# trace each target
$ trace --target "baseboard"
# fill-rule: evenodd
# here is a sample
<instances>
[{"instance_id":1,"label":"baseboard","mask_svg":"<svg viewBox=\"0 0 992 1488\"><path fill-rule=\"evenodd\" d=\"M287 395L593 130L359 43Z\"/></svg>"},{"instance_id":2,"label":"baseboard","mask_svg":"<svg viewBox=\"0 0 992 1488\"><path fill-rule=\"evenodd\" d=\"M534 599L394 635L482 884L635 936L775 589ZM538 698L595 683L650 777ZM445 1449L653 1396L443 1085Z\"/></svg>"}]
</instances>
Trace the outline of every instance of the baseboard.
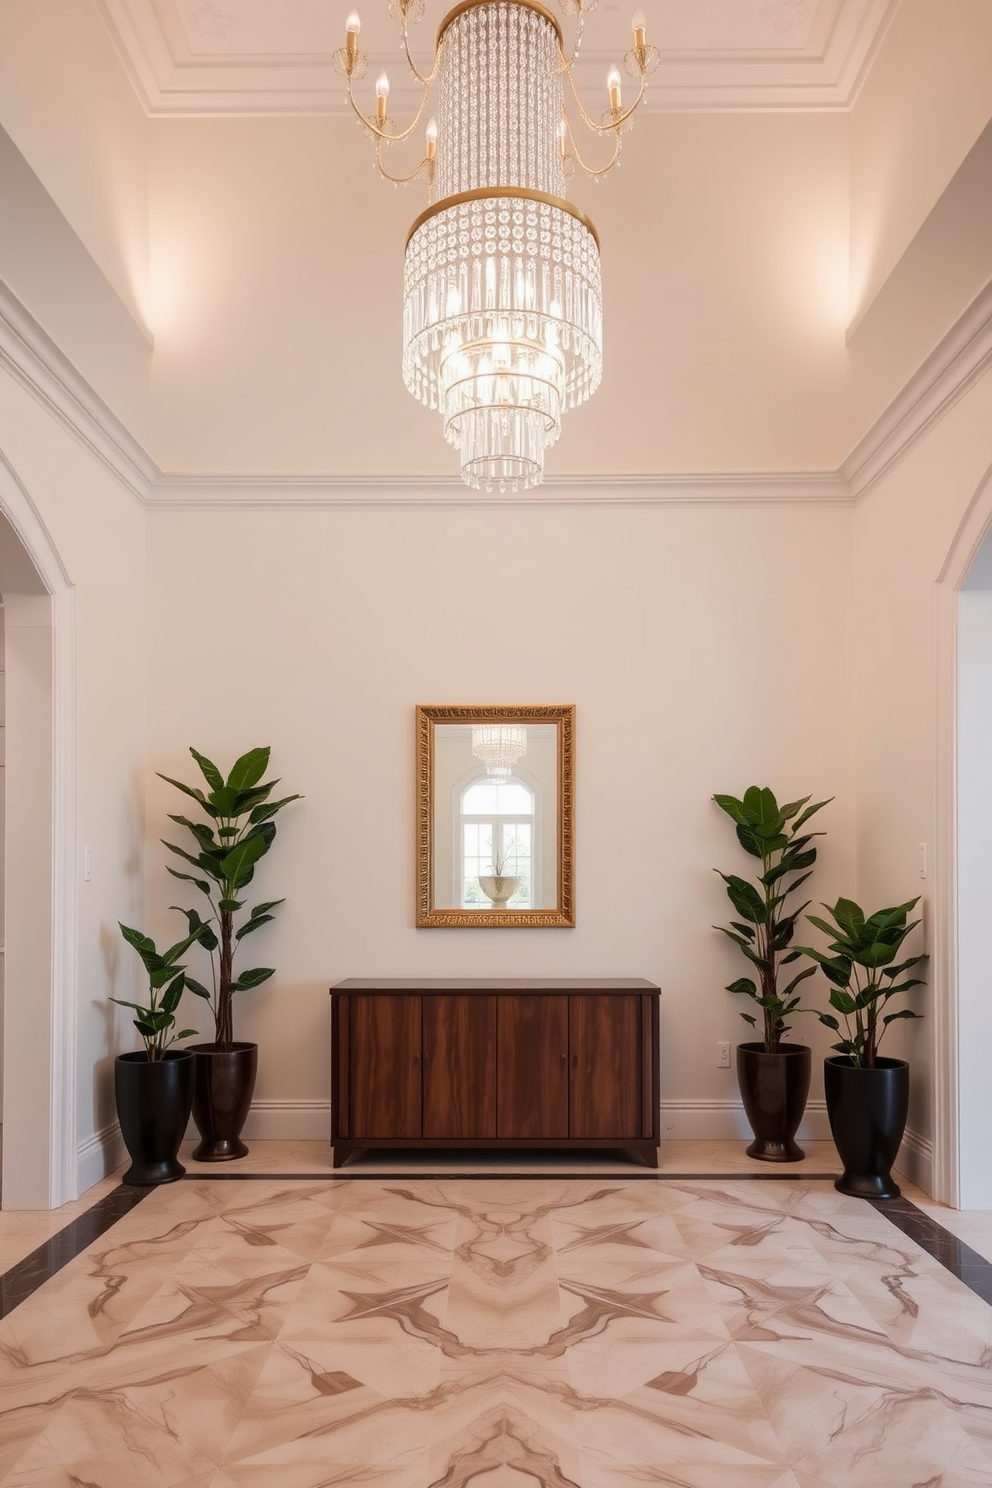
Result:
<instances>
[{"instance_id":1,"label":"baseboard","mask_svg":"<svg viewBox=\"0 0 992 1488\"><path fill-rule=\"evenodd\" d=\"M330 1103L325 1100L273 1100L254 1101L243 1131L244 1140L315 1140L330 1141Z\"/></svg>"},{"instance_id":2,"label":"baseboard","mask_svg":"<svg viewBox=\"0 0 992 1488\"><path fill-rule=\"evenodd\" d=\"M740 1101L696 1100L669 1103L661 1102L661 1139L728 1141L750 1139L751 1131ZM797 1135L800 1140L830 1140L830 1130L824 1101L811 1101L808 1105Z\"/></svg>"},{"instance_id":3,"label":"baseboard","mask_svg":"<svg viewBox=\"0 0 992 1488\"><path fill-rule=\"evenodd\" d=\"M929 1196L933 1194L933 1144L911 1129L907 1129L895 1164L898 1173L903 1175Z\"/></svg>"},{"instance_id":4,"label":"baseboard","mask_svg":"<svg viewBox=\"0 0 992 1488\"><path fill-rule=\"evenodd\" d=\"M76 1155L77 1193L81 1195L116 1169L127 1159L127 1153L117 1120L78 1144Z\"/></svg>"}]
</instances>

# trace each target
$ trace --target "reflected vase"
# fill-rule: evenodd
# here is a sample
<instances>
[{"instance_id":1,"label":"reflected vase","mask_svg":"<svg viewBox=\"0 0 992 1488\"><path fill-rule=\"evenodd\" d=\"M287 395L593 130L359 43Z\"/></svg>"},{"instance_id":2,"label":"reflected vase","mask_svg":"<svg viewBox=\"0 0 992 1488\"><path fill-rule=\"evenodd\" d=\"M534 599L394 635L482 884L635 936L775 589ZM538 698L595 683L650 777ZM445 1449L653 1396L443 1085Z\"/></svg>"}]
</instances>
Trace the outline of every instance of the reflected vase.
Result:
<instances>
[{"instance_id":1,"label":"reflected vase","mask_svg":"<svg viewBox=\"0 0 992 1488\"><path fill-rule=\"evenodd\" d=\"M519 883L519 877L515 875L487 875L478 877L479 886L490 901L490 905L492 909L502 910L506 908L509 900L517 890Z\"/></svg>"}]
</instances>

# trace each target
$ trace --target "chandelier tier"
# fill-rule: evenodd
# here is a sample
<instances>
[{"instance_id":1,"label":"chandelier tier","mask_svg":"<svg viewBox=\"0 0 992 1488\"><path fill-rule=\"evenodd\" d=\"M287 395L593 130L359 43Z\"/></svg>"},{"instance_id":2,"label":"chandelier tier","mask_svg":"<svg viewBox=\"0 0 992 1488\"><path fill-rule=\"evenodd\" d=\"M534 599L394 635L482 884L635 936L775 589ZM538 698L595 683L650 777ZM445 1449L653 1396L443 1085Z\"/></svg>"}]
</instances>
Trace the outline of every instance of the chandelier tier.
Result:
<instances>
[{"instance_id":1,"label":"chandelier tier","mask_svg":"<svg viewBox=\"0 0 992 1488\"><path fill-rule=\"evenodd\" d=\"M485 764L487 776L495 780L498 785L510 779L517 760L527 753L527 731L524 725L504 723L473 725L472 736L472 754Z\"/></svg>"},{"instance_id":2,"label":"chandelier tier","mask_svg":"<svg viewBox=\"0 0 992 1488\"><path fill-rule=\"evenodd\" d=\"M572 70L590 0L561 0L577 17L577 36L567 57L560 22L537 0L464 0L441 21L431 72L420 73L411 55L408 28L423 12L423 0L389 0L400 20L404 54L424 94L414 122L401 131L388 118L389 81L383 73L376 83L376 117L363 114L352 89L368 65L357 44L361 25L355 12L347 20L346 46L334 55L354 110L375 143L377 164L385 178L401 183L426 176L433 201L410 228L405 253L402 369L406 388L425 405L440 412L445 437L460 453L462 478L473 489L530 489L543 477L545 451L560 437L562 413L586 400L598 387L602 373L602 302L599 243L593 224L564 197L565 177L577 164L594 176L604 174L619 159L622 131L643 97L647 75L657 64L657 51L647 45L643 15L635 14L627 68L640 81L636 101L623 109L619 71L612 67L608 79L609 109L597 123L575 94ZM383 150L413 134L436 88L439 113L426 126L426 154L411 173L401 177L388 170ZM612 155L598 168L587 165L576 148L563 96L566 78L585 125L612 140Z\"/></svg>"}]
</instances>

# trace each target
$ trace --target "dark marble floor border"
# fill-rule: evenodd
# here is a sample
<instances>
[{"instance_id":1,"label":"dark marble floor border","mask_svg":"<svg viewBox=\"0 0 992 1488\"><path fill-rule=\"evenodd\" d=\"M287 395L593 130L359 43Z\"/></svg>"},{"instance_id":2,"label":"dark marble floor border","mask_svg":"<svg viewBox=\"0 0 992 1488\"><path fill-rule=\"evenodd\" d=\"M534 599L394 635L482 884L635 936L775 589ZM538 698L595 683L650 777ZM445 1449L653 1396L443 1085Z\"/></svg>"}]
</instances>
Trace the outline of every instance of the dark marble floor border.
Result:
<instances>
[{"instance_id":1,"label":"dark marble floor border","mask_svg":"<svg viewBox=\"0 0 992 1488\"><path fill-rule=\"evenodd\" d=\"M154 1189L120 1184L0 1277L0 1318L5 1317L143 1201ZM691 1182L788 1181L797 1182L833 1180L834 1173L664 1173L655 1171L624 1173L582 1172L545 1173L527 1172L471 1173L454 1171L349 1173L337 1169L330 1174L189 1173L183 1181L294 1182L418 1181L515 1179L544 1180L550 1177L590 1181L602 1180ZM906 1198L869 1201L872 1207L986 1303L992 1306L992 1264Z\"/></svg>"},{"instance_id":2,"label":"dark marble floor border","mask_svg":"<svg viewBox=\"0 0 992 1488\"><path fill-rule=\"evenodd\" d=\"M910 1201L902 1197L895 1199L869 1201L876 1210L987 1303L992 1305L992 1263L969 1246Z\"/></svg>"},{"instance_id":3,"label":"dark marble floor border","mask_svg":"<svg viewBox=\"0 0 992 1488\"><path fill-rule=\"evenodd\" d=\"M6 1272L0 1275L0 1318L5 1317L40 1287L133 1209L153 1191L150 1187L139 1187L122 1184L107 1194Z\"/></svg>"},{"instance_id":4,"label":"dark marble floor border","mask_svg":"<svg viewBox=\"0 0 992 1488\"><path fill-rule=\"evenodd\" d=\"M644 1181L648 1182L709 1181L793 1181L834 1181L837 1171L820 1173L806 1171L800 1174L781 1171L715 1173L711 1171L697 1173L648 1170L588 1171L562 1169L554 1171L461 1171L456 1169L376 1171L364 1172L346 1169L311 1173L256 1173L187 1171L184 1181L271 1181L352 1182L390 1180L418 1181L427 1180L489 1181L500 1180L546 1181L550 1179Z\"/></svg>"}]
</instances>

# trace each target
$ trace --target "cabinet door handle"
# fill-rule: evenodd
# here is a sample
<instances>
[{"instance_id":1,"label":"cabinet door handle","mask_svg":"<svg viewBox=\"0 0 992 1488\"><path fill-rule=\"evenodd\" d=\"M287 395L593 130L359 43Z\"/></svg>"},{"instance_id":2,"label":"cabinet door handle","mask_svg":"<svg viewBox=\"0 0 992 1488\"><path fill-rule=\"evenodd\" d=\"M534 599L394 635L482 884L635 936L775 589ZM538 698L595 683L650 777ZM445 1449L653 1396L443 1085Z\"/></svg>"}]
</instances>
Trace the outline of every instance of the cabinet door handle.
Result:
<instances>
[{"instance_id":1,"label":"cabinet door handle","mask_svg":"<svg viewBox=\"0 0 992 1488\"><path fill-rule=\"evenodd\" d=\"M422 1064L425 1069L429 1066L430 1062L430 1056L426 1054L422 1055Z\"/></svg>"},{"instance_id":2,"label":"cabinet door handle","mask_svg":"<svg viewBox=\"0 0 992 1488\"><path fill-rule=\"evenodd\" d=\"M567 1057L564 1053L561 1056L561 1066L563 1070L567 1068Z\"/></svg>"},{"instance_id":3,"label":"cabinet door handle","mask_svg":"<svg viewBox=\"0 0 992 1488\"><path fill-rule=\"evenodd\" d=\"M419 1054L415 1054L413 1060L415 1067L419 1067L421 1062L421 1057Z\"/></svg>"}]
</instances>

